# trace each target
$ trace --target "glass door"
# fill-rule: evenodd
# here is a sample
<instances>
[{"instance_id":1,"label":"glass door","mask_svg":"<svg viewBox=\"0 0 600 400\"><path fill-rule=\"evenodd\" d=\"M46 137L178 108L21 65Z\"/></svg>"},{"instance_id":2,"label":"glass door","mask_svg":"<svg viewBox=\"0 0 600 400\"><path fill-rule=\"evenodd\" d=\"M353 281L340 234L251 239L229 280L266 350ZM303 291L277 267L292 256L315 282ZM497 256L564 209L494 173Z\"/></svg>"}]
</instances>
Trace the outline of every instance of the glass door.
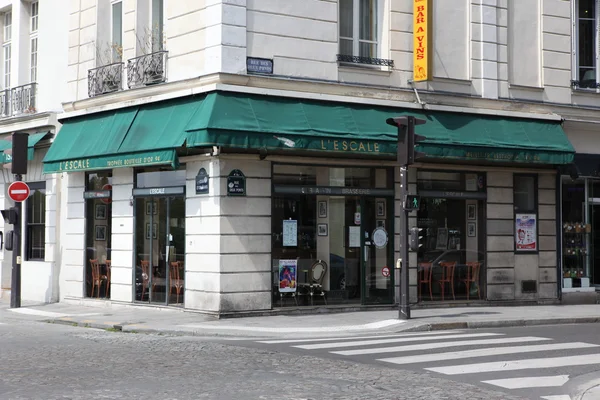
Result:
<instances>
[{"instance_id":1,"label":"glass door","mask_svg":"<svg viewBox=\"0 0 600 400\"><path fill-rule=\"evenodd\" d=\"M184 270L185 238L185 201L183 197L140 197L136 199L136 255L135 300L161 304L183 304Z\"/></svg>"},{"instance_id":2,"label":"glass door","mask_svg":"<svg viewBox=\"0 0 600 400\"><path fill-rule=\"evenodd\" d=\"M587 247L589 250L589 269L587 272L590 279L590 285L600 285L600 204L592 204L590 207L590 213L589 218L591 225L590 243Z\"/></svg>"},{"instance_id":3,"label":"glass door","mask_svg":"<svg viewBox=\"0 0 600 400\"><path fill-rule=\"evenodd\" d=\"M393 302L393 241L390 236L390 225L388 215L391 208L388 203L393 200L386 198L364 197L361 201L361 233L362 255L361 260L362 304L386 304Z\"/></svg>"}]
</instances>

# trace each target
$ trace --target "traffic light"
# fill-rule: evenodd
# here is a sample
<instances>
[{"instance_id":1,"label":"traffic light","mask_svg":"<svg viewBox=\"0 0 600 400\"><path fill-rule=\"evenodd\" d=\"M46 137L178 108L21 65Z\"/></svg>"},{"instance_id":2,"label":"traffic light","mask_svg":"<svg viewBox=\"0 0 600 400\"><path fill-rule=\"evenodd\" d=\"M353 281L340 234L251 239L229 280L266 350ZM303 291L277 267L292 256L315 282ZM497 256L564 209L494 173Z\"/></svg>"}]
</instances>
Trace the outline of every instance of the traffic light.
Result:
<instances>
[{"instance_id":1,"label":"traffic light","mask_svg":"<svg viewBox=\"0 0 600 400\"><path fill-rule=\"evenodd\" d=\"M426 139L426 137L415 133L415 126L425 124L426 120L417 118L413 116L401 116L403 117L388 118L386 121L387 124L398 127L398 142L397 155L398 163L402 165L411 165L419 158L425 157L425 153L415 151L415 147L420 142Z\"/></svg>"},{"instance_id":2,"label":"traffic light","mask_svg":"<svg viewBox=\"0 0 600 400\"><path fill-rule=\"evenodd\" d=\"M0 210L1 213L6 223L14 225L18 223L18 214L17 209L16 207L12 207L4 210Z\"/></svg>"},{"instance_id":3,"label":"traffic light","mask_svg":"<svg viewBox=\"0 0 600 400\"><path fill-rule=\"evenodd\" d=\"M419 210L420 206L420 196L414 195L406 195L405 198L404 205L404 209L410 211Z\"/></svg>"},{"instance_id":4,"label":"traffic light","mask_svg":"<svg viewBox=\"0 0 600 400\"><path fill-rule=\"evenodd\" d=\"M418 251L421 246L424 246L420 242L423 237L419 233L424 229L422 228L414 227L410 229L409 245L409 249L414 252Z\"/></svg>"}]
</instances>

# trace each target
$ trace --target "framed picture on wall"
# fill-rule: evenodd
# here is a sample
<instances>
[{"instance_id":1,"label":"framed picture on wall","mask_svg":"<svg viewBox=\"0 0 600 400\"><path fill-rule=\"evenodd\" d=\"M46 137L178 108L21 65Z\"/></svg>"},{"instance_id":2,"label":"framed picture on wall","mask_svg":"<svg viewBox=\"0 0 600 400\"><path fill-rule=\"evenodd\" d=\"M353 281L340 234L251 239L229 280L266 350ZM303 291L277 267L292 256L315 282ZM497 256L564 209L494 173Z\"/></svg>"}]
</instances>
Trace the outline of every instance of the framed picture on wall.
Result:
<instances>
[{"instance_id":1,"label":"framed picture on wall","mask_svg":"<svg viewBox=\"0 0 600 400\"><path fill-rule=\"evenodd\" d=\"M318 217L321 218L327 218L327 201L319 201L318 204Z\"/></svg>"},{"instance_id":2,"label":"framed picture on wall","mask_svg":"<svg viewBox=\"0 0 600 400\"><path fill-rule=\"evenodd\" d=\"M145 236L146 240L150 240L152 235L151 229L151 225L150 223L146 223L145 232Z\"/></svg>"},{"instance_id":3,"label":"framed picture on wall","mask_svg":"<svg viewBox=\"0 0 600 400\"><path fill-rule=\"evenodd\" d=\"M385 220L377 220L377 227L381 227L385 228Z\"/></svg>"},{"instance_id":4,"label":"framed picture on wall","mask_svg":"<svg viewBox=\"0 0 600 400\"><path fill-rule=\"evenodd\" d=\"M152 237L153 239L157 239L157 223L153 223L152 226Z\"/></svg>"},{"instance_id":5,"label":"framed picture on wall","mask_svg":"<svg viewBox=\"0 0 600 400\"><path fill-rule=\"evenodd\" d=\"M476 223L474 222L469 222L467 225L467 229L468 237L476 237Z\"/></svg>"},{"instance_id":6,"label":"framed picture on wall","mask_svg":"<svg viewBox=\"0 0 600 400\"><path fill-rule=\"evenodd\" d=\"M146 201L146 215L150 215L152 214L157 215L157 210L156 203L152 201L148 201L147 203Z\"/></svg>"},{"instance_id":7,"label":"framed picture on wall","mask_svg":"<svg viewBox=\"0 0 600 400\"><path fill-rule=\"evenodd\" d=\"M107 226L105 225L96 225L95 228L95 240L98 241L105 241L106 239L107 234L106 229L107 231Z\"/></svg>"},{"instance_id":8,"label":"framed picture on wall","mask_svg":"<svg viewBox=\"0 0 600 400\"><path fill-rule=\"evenodd\" d=\"M100 220L106 220L107 218L107 208L106 204L96 204L95 207L95 219Z\"/></svg>"},{"instance_id":9,"label":"framed picture on wall","mask_svg":"<svg viewBox=\"0 0 600 400\"><path fill-rule=\"evenodd\" d=\"M377 210L377 217L385 217L386 213L385 200L378 200L376 204Z\"/></svg>"},{"instance_id":10,"label":"framed picture on wall","mask_svg":"<svg viewBox=\"0 0 600 400\"><path fill-rule=\"evenodd\" d=\"M327 236L328 234L328 225L326 224L318 224L318 236Z\"/></svg>"},{"instance_id":11,"label":"framed picture on wall","mask_svg":"<svg viewBox=\"0 0 600 400\"><path fill-rule=\"evenodd\" d=\"M467 207L467 219L470 220L476 220L476 205L474 204L468 204Z\"/></svg>"}]
</instances>

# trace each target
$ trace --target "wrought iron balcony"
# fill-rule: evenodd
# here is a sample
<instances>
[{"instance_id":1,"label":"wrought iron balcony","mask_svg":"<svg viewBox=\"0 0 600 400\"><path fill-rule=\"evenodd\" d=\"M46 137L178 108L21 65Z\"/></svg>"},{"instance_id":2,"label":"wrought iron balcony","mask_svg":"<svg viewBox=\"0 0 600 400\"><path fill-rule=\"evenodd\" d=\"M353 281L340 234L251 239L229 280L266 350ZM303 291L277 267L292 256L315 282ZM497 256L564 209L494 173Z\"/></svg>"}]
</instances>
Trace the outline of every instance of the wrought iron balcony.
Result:
<instances>
[{"instance_id":1,"label":"wrought iron balcony","mask_svg":"<svg viewBox=\"0 0 600 400\"><path fill-rule=\"evenodd\" d=\"M28 84L5 90L0 92L0 116L2 118L37 112L35 101L37 85L36 83L30 83Z\"/></svg>"},{"instance_id":2,"label":"wrought iron balcony","mask_svg":"<svg viewBox=\"0 0 600 400\"><path fill-rule=\"evenodd\" d=\"M167 51L159 51L153 53L129 59L127 65L127 73L128 87L133 88L166 82L166 69Z\"/></svg>"},{"instance_id":3,"label":"wrought iron balcony","mask_svg":"<svg viewBox=\"0 0 600 400\"><path fill-rule=\"evenodd\" d=\"M366 57L349 55L337 54L337 61L343 63L361 64L366 65L383 66L394 67L394 61L390 59L385 59Z\"/></svg>"},{"instance_id":4,"label":"wrought iron balcony","mask_svg":"<svg viewBox=\"0 0 600 400\"><path fill-rule=\"evenodd\" d=\"M600 83L596 82L596 80L594 79L587 79L583 80L571 80L571 87L574 89L596 89L600 88Z\"/></svg>"},{"instance_id":5,"label":"wrought iron balcony","mask_svg":"<svg viewBox=\"0 0 600 400\"><path fill-rule=\"evenodd\" d=\"M117 91L122 88L122 79L123 63L121 62L106 65L88 70L88 97L94 97L103 94Z\"/></svg>"}]
</instances>

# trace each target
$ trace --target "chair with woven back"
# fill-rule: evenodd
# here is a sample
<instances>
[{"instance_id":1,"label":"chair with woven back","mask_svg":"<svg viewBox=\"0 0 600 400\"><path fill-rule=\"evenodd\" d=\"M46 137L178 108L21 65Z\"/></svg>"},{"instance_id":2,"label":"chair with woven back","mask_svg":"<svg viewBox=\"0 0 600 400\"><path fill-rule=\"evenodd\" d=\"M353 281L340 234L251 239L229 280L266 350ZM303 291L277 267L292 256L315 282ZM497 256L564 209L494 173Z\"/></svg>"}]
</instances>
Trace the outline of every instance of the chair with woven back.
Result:
<instances>
[{"instance_id":1,"label":"chair with woven back","mask_svg":"<svg viewBox=\"0 0 600 400\"><path fill-rule=\"evenodd\" d=\"M94 290L96 290L96 297L99 298L100 288L103 282L106 283L108 279L106 275L101 273L100 269L100 265L97 259L90 259L91 270L92 280L92 286L90 296L91 298L94 294Z\"/></svg>"},{"instance_id":2,"label":"chair with woven back","mask_svg":"<svg viewBox=\"0 0 600 400\"><path fill-rule=\"evenodd\" d=\"M470 291L471 285L475 285L477 289L477 294L479 299L481 299L479 280L480 274L481 262L467 262L467 277L460 280L465 283L467 292L467 300L471 299L470 298Z\"/></svg>"},{"instance_id":3,"label":"chair with woven back","mask_svg":"<svg viewBox=\"0 0 600 400\"><path fill-rule=\"evenodd\" d=\"M442 278L438 282L441 287L442 300L444 300L445 294L445 285L448 284L451 290L453 298L455 301L454 284L454 275L457 262L440 262L439 264L442 269Z\"/></svg>"},{"instance_id":4,"label":"chair with woven back","mask_svg":"<svg viewBox=\"0 0 600 400\"><path fill-rule=\"evenodd\" d=\"M177 303L179 303L179 297L184 286L183 271L182 272L183 267L183 263L180 261L170 262L169 281L169 287L170 285L169 296L172 292L174 288L176 292Z\"/></svg>"}]
</instances>

